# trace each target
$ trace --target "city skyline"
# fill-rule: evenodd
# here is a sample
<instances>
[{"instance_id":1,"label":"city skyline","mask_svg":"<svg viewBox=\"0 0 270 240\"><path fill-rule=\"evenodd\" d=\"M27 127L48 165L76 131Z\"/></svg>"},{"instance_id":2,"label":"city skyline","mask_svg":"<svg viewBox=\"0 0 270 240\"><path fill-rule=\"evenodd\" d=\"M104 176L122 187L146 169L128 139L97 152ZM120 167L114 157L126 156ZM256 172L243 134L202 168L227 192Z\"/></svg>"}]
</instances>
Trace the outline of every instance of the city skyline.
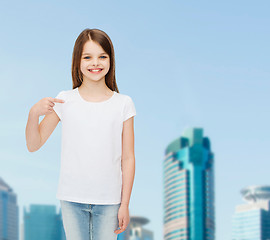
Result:
<instances>
[{"instance_id":1,"label":"city skyline","mask_svg":"<svg viewBox=\"0 0 270 240\"><path fill-rule=\"evenodd\" d=\"M241 202L239 190L246 186L269 184L270 130L268 126L270 119L268 107L270 101L269 60L269 49L268 45L270 33L266 31L270 22L268 11L270 3L266 1L254 2L250 1L193 3L166 1L130 2L118 1L117 4L105 0L100 10L89 10L89 2L83 0L79 5L72 1L62 2L52 2L15 1L2 3L0 19L2 29L1 48L1 66L0 77L2 84L0 96L3 108L1 114L1 147L0 176L7 181L17 194L22 219L22 207L34 203L43 203L61 206L55 197L59 174L60 162L61 127L59 124L42 148L37 152L29 153L26 146L25 129L29 110L40 99L48 96L55 97L58 91L72 89L71 72L71 56L75 39L84 28L99 28L108 33L114 43L116 62L116 79L120 92L131 96L134 101L137 113L134 119L136 170L134 184L130 201L130 214L147 217L150 221L147 228L153 230L156 240L161 240L163 235L163 198L162 177L164 149L171 140L181 136L185 128L192 127L203 128L205 135L210 136L215 156L216 239L227 240L231 238L232 216L235 206ZM92 1L93 6L101 5L96 1Z\"/></svg>"},{"instance_id":2,"label":"city skyline","mask_svg":"<svg viewBox=\"0 0 270 240\"><path fill-rule=\"evenodd\" d=\"M57 240L66 240L64 228L61 208L57 209L56 205L46 204L38 204L32 203L28 206L23 206L23 221L19 223L19 207L17 204L17 194L13 191L11 186L0 177L0 240L34 240L38 239L40 240L44 239ZM145 216L131 215L127 229L123 232L117 235L117 240L131 240L139 238L145 240L154 240L154 233L145 226L150 222Z\"/></svg>"}]
</instances>

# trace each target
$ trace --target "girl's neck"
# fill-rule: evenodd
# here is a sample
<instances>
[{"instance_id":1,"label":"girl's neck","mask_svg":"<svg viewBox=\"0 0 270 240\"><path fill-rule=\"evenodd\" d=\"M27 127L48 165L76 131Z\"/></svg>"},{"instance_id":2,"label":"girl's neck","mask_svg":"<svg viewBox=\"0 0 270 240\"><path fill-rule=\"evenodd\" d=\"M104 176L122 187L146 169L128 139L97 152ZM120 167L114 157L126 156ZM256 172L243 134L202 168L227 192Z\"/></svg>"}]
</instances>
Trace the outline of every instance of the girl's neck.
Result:
<instances>
[{"instance_id":1,"label":"girl's neck","mask_svg":"<svg viewBox=\"0 0 270 240\"><path fill-rule=\"evenodd\" d=\"M78 88L79 90L80 88L80 93L84 94L88 96L92 96L93 98L98 97L107 96L111 96L113 91L104 83L105 84L99 84L98 82L92 83L83 82Z\"/></svg>"}]
</instances>

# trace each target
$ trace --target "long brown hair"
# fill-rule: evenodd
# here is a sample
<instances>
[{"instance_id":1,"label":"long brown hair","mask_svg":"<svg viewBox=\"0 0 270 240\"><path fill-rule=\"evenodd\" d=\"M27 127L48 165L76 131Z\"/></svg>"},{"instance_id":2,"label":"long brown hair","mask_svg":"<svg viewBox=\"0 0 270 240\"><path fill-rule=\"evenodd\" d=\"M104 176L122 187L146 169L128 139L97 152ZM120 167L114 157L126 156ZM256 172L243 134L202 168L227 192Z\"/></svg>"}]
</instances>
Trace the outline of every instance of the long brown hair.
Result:
<instances>
[{"instance_id":1,"label":"long brown hair","mask_svg":"<svg viewBox=\"0 0 270 240\"><path fill-rule=\"evenodd\" d=\"M115 57L113 45L111 40L107 34L103 31L99 29L93 29L85 28L80 34L77 38L73 49L71 71L72 75L73 89L80 86L82 84L83 78L81 70L80 71L81 58L84 45L87 41L91 40L100 45L107 54L109 55L110 59L110 68L108 72L105 77L105 82L106 84L110 89L119 93L119 91L116 83L115 74Z\"/></svg>"}]
</instances>

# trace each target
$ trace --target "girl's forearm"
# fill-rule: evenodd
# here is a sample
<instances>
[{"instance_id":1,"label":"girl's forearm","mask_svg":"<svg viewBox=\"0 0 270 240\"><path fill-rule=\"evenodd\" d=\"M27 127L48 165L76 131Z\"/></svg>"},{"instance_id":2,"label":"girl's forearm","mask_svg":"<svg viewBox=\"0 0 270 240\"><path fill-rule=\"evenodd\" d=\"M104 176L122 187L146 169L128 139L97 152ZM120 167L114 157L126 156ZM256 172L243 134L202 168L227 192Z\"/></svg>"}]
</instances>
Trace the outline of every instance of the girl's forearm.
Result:
<instances>
[{"instance_id":1,"label":"girl's forearm","mask_svg":"<svg viewBox=\"0 0 270 240\"><path fill-rule=\"evenodd\" d=\"M27 147L30 152L33 152L39 149L40 143L41 142L39 128L39 116L31 107L31 110L29 112L28 119L25 132L26 137L26 141Z\"/></svg>"},{"instance_id":2,"label":"girl's forearm","mask_svg":"<svg viewBox=\"0 0 270 240\"><path fill-rule=\"evenodd\" d=\"M121 205L129 205L130 198L134 180L135 174L135 156L134 158L128 159L122 159L122 190Z\"/></svg>"}]
</instances>

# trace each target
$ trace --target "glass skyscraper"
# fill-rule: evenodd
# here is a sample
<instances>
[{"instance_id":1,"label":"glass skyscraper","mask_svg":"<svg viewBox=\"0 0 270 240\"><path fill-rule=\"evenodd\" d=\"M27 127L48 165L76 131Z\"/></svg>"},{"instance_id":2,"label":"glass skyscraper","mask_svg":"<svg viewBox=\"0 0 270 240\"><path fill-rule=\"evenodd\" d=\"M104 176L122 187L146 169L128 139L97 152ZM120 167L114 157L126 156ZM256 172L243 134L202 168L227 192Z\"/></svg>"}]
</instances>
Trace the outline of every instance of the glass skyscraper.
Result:
<instances>
[{"instance_id":1,"label":"glass skyscraper","mask_svg":"<svg viewBox=\"0 0 270 240\"><path fill-rule=\"evenodd\" d=\"M18 240L19 238L19 208L17 204L17 197L10 186L1 178L0 179L0 240Z\"/></svg>"},{"instance_id":2,"label":"glass skyscraper","mask_svg":"<svg viewBox=\"0 0 270 240\"><path fill-rule=\"evenodd\" d=\"M232 239L235 240L270 240L270 186L249 186L251 187L244 188L241 192L243 197L247 202L247 204L240 205L236 206L235 213L233 217L232 232Z\"/></svg>"},{"instance_id":3,"label":"glass skyscraper","mask_svg":"<svg viewBox=\"0 0 270 240\"><path fill-rule=\"evenodd\" d=\"M29 213L24 207L24 240L65 240L65 235L63 225L62 223L61 210L57 215L56 210L56 206L52 205L31 204Z\"/></svg>"},{"instance_id":4,"label":"glass skyscraper","mask_svg":"<svg viewBox=\"0 0 270 240\"><path fill-rule=\"evenodd\" d=\"M164 202L163 200L164 210L164 214L163 225L164 223L163 240L169 240L175 239L184 240L211 240L215 239L215 218L214 195L214 155L211 151L210 142L209 138L203 136L203 129L199 128L189 128L184 131L183 135L170 143L165 150L165 156L163 166Z\"/></svg>"}]
</instances>

